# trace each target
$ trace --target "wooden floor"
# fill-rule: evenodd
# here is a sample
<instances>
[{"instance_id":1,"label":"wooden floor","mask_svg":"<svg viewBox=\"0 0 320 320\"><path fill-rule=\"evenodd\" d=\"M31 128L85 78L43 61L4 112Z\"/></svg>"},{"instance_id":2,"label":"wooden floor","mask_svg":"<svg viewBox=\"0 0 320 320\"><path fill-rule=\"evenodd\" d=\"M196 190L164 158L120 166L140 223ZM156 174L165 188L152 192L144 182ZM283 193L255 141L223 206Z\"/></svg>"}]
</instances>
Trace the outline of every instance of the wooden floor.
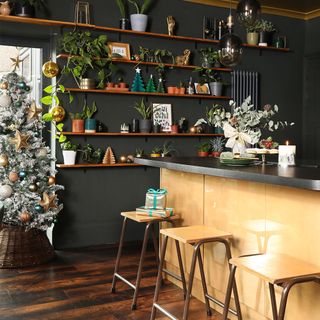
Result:
<instances>
[{"instance_id":1,"label":"wooden floor","mask_svg":"<svg viewBox=\"0 0 320 320\"><path fill-rule=\"evenodd\" d=\"M0 269L0 319L18 320L23 319L33 320L38 319L60 319L113 320L124 319L145 320L149 319L153 296L156 273L155 259L153 253L148 253L145 264L144 278L142 282L141 296L138 301L138 311L132 312L130 308L133 291L124 284L118 282L118 290L116 294L111 294L110 290L113 270L115 262L116 250L100 247L57 252L58 256L53 262L46 265L30 268L15 270ZM160 303L165 304L167 308L177 316L181 317L183 304L181 290L167 282L162 290ZM134 282L139 256L139 248L131 248L124 250L125 257L122 261L122 274ZM204 306L201 302L192 298L190 315L190 319L204 320L202 319L220 320L221 316L216 313L211 317L207 317ZM157 319L167 319L159 311Z\"/></svg>"}]
</instances>

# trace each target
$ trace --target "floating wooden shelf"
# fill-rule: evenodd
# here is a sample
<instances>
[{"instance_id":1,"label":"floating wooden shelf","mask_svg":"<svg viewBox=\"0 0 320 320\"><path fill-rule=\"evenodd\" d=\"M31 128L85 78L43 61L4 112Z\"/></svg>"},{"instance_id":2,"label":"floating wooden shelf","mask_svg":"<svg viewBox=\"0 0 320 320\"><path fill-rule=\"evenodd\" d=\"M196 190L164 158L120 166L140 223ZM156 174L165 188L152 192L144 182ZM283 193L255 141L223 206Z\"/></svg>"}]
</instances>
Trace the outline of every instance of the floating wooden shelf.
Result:
<instances>
[{"instance_id":1,"label":"floating wooden shelf","mask_svg":"<svg viewBox=\"0 0 320 320\"><path fill-rule=\"evenodd\" d=\"M159 65L161 63L153 62L137 61L133 60L117 59L115 59L111 60L115 63L132 64L138 65L155 66L155 67ZM182 69L189 69L194 70L194 69L199 67L200 66L190 65L180 65L174 64L162 63L162 65L169 68ZM232 68L208 68L211 70L223 72L232 72ZM67 54L60 54L56 57L59 59L60 58L66 59L70 56Z\"/></svg>"},{"instance_id":2,"label":"floating wooden shelf","mask_svg":"<svg viewBox=\"0 0 320 320\"><path fill-rule=\"evenodd\" d=\"M221 134L215 134L203 133L199 134L189 133L181 133L177 134L171 133L128 133L108 132L86 133L63 132L62 132L63 135L70 136L115 136L122 137L120 136L131 137L183 137L207 137L224 136Z\"/></svg>"},{"instance_id":3,"label":"floating wooden shelf","mask_svg":"<svg viewBox=\"0 0 320 320\"><path fill-rule=\"evenodd\" d=\"M84 168L82 169L91 168L105 168L124 167L141 167L144 165L141 165L133 163L118 163L110 165L106 164L78 164L72 165L56 164L57 168L62 169L73 169Z\"/></svg>"},{"instance_id":4,"label":"floating wooden shelf","mask_svg":"<svg viewBox=\"0 0 320 320\"><path fill-rule=\"evenodd\" d=\"M8 16L0 15L0 21L29 24L38 25L48 26L53 27L63 27L72 28L76 27L81 28L96 30L108 32L126 34L150 37L157 38L161 38L170 40L174 40L191 42L213 44L217 45L219 42L219 40L213 40L194 37L184 36L171 36L167 34L163 34L151 32L141 32L130 30L124 30L117 28L108 27L102 26L98 26L90 24L77 24L73 22L54 20L31 18L20 17L14 16ZM245 44L243 46L246 48L250 48L262 50L270 50L282 52L288 52L291 50L288 48L283 48L256 46Z\"/></svg>"},{"instance_id":5,"label":"floating wooden shelf","mask_svg":"<svg viewBox=\"0 0 320 320\"><path fill-rule=\"evenodd\" d=\"M65 90L70 92L89 93L110 94L126 95L147 96L169 97L186 98L203 99L224 100L231 100L231 97L226 96L222 96L202 95L198 94L190 95L186 94L182 95L176 94L158 93L140 92L111 92L106 90L96 89L88 89L88 90L76 88L66 88Z\"/></svg>"}]
</instances>

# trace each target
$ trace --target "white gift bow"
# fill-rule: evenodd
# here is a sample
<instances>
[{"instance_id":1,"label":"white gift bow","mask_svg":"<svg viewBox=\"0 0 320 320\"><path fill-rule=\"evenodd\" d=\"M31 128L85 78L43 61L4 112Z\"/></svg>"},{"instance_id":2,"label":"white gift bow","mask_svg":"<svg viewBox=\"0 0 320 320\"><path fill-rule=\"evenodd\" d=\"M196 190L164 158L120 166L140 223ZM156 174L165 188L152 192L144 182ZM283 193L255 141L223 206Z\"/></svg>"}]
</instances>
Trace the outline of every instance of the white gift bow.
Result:
<instances>
[{"instance_id":1,"label":"white gift bow","mask_svg":"<svg viewBox=\"0 0 320 320\"><path fill-rule=\"evenodd\" d=\"M223 127L225 137L228 138L229 138L226 144L226 147L232 148L236 145L234 144L238 143L238 142L244 145L245 145L245 142L252 144L252 138L247 134L243 132L240 132L229 124L230 123L225 123Z\"/></svg>"}]
</instances>

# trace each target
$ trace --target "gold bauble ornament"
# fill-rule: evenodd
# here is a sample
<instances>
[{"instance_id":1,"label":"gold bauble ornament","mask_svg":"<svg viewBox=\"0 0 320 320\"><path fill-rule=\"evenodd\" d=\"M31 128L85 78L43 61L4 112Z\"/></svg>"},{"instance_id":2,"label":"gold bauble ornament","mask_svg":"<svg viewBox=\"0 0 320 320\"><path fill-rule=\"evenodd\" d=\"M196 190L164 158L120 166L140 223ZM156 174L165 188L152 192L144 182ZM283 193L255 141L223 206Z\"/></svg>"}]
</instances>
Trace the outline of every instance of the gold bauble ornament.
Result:
<instances>
[{"instance_id":1,"label":"gold bauble ornament","mask_svg":"<svg viewBox=\"0 0 320 320\"><path fill-rule=\"evenodd\" d=\"M25 211L21 213L19 217L20 219L23 223L27 223L31 220L31 216L28 211Z\"/></svg>"},{"instance_id":2,"label":"gold bauble ornament","mask_svg":"<svg viewBox=\"0 0 320 320\"><path fill-rule=\"evenodd\" d=\"M121 156L120 157L120 162L122 163L126 163L127 161L127 157L123 155Z\"/></svg>"},{"instance_id":3,"label":"gold bauble ornament","mask_svg":"<svg viewBox=\"0 0 320 320\"><path fill-rule=\"evenodd\" d=\"M1 155L0 156L0 166L5 167L9 164L9 160L7 155L3 154Z\"/></svg>"},{"instance_id":4,"label":"gold bauble ornament","mask_svg":"<svg viewBox=\"0 0 320 320\"><path fill-rule=\"evenodd\" d=\"M53 78L57 76L59 72L59 68L57 64L58 63L56 63L52 61L47 61L49 62L44 63L42 67L42 71L45 77L49 78Z\"/></svg>"},{"instance_id":5,"label":"gold bauble ornament","mask_svg":"<svg viewBox=\"0 0 320 320\"><path fill-rule=\"evenodd\" d=\"M5 90L9 89L8 88L8 82L6 81L1 83L0 84L0 89Z\"/></svg>"},{"instance_id":6,"label":"gold bauble ornament","mask_svg":"<svg viewBox=\"0 0 320 320\"><path fill-rule=\"evenodd\" d=\"M34 184L30 184L29 187L29 191L32 192L36 192L38 189L37 185L33 183Z\"/></svg>"},{"instance_id":7,"label":"gold bauble ornament","mask_svg":"<svg viewBox=\"0 0 320 320\"><path fill-rule=\"evenodd\" d=\"M19 180L19 176L17 172L11 171L13 172L10 172L8 177L11 183L12 181L13 183L18 181Z\"/></svg>"},{"instance_id":8,"label":"gold bauble ornament","mask_svg":"<svg viewBox=\"0 0 320 320\"><path fill-rule=\"evenodd\" d=\"M66 113L63 107L59 106L57 106L53 107L50 111L51 115L52 113L53 119L56 122L60 122L64 120Z\"/></svg>"},{"instance_id":9,"label":"gold bauble ornament","mask_svg":"<svg viewBox=\"0 0 320 320\"><path fill-rule=\"evenodd\" d=\"M49 186L57 184L56 183L56 178L54 176L50 176L48 179L48 184Z\"/></svg>"}]
</instances>

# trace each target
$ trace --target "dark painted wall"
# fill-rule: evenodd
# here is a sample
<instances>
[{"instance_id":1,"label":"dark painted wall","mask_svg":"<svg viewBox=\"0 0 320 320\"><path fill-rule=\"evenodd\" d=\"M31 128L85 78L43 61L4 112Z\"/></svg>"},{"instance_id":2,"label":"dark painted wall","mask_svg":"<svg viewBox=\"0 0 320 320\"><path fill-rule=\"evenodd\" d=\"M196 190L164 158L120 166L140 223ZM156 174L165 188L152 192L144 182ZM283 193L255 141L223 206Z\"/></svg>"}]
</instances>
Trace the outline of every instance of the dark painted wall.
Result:
<instances>
[{"instance_id":1,"label":"dark painted wall","mask_svg":"<svg viewBox=\"0 0 320 320\"><path fill-rule=\"evenodd\" d=\"M133 210L137 206L143 204L145 191L149 187L159 185L159 173L157 169L132 168L118 169L71 170L59 172L59 181L67 187L62 197L66 207L55 228L54 237L57 248L84 246L94 244L113 243L118 240L121 221L119 215L122 210ZM274 22L281 33L287 35L292 52L287 54L263 51L261 55L257 50L245 50L243 62L239 69L258 71L261 75L261 104L276 103L280 106L280 118L296 122L296 126L276 135L281 142L289 138L297 144L300 151L302 131L301 119L302 109L302 88L304 37L304 21L269 15L270 20ZM151 13L150 31L166 33L166 16L173 15L179 23L178 34L201 37L202 19L204 15L226 18L229 10L182 2L178 0L159 0ZM89 104L95 100L99 108L98 119L103 120L110 131L118 131L120 124L137 116L132 106L137 99L123 96L88 95ZM111 145L118 156L123 153L133 153L136 147L142 147L149 152L153 146L164 143L162 138L120 138L74 138L79 143L89 142L104 148ZM127 42L135 49L140 45L151 48L166 48L179 55L186 47L195 51L195 44L188 42L180 42L132 36L121 36L120 40L116 34L109 34L109 40ZM172 103L174 119L186 116L192 123L204 113L206 106L210 106L211 102L188 99L161 99L150 98L149 102L163 102ZM118 10L114 1L91 1L94 24L118 27ZM50 0L49 5L53 19L73 20L73 1ZM180 155L194 155L198 139L175 138L175 143ZM185 70L168 71L167 84L177 84L180 80L187 81L191 73ZM140 239L142 234L140 229L132 225L127 240ZM67 108L73 111L82 109L84 95L78 95L72 106ZM132 66L121 66L124 70L126 79L130 84L135 74ZM143 68L143 74L145 81L154 70ZM22 31L31 36L35 30L26 28ZM5 33L14 32L11 26ZM236 30L240 34L244 36L243 30ZM59 150L58 159L62 158ZM192 62L197 63L198 57ZM58 34L61 30L55 30Z\"/></svg>"}]
</instances>

